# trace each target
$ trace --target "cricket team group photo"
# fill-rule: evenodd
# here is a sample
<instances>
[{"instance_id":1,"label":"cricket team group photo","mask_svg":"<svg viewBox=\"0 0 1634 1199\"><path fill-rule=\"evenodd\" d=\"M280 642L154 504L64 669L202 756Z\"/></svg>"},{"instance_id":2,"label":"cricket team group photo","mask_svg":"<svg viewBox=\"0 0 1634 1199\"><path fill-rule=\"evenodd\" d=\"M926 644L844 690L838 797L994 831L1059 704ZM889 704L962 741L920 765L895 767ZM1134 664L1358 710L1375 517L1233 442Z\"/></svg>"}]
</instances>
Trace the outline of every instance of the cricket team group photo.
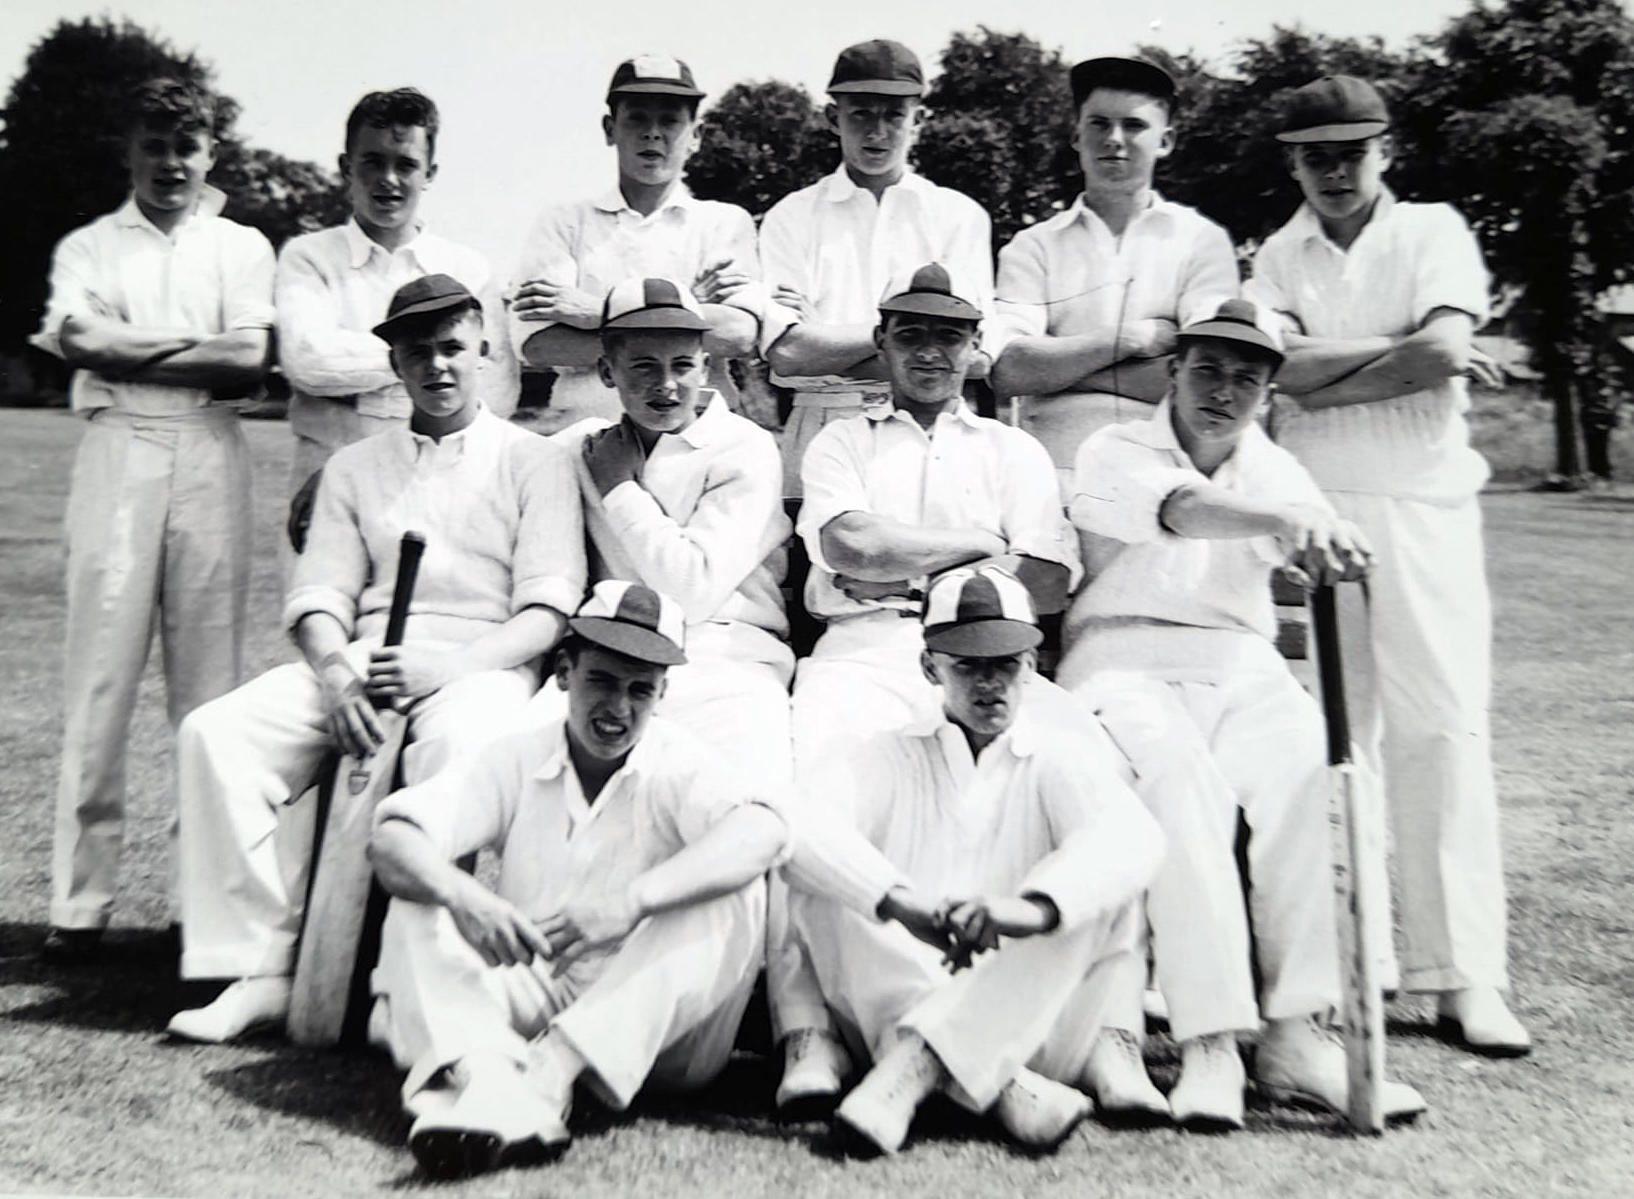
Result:
<instances>
[{"instance_id":1,"label":"cricket team group photo","mask_svg":"<svg viewBox=\"0 0 1634 1199\"><path fill-rule=\"evenodd\" d=\"M820 108L837 160L755 216L684 181L716 81L659 46L607 63L599 117L606 172L541 210L506 261L434 231L421 211L449 137L432 89L393 79L332 116L345 218L272 244L211 181L234 104L184 72L134 79L108 147L129 188L56 242L31 343L62 371L68 411L3 414L13 712L31 790L3 792L21 838L9 853L0 1067L31 1100L0 1101L0 1188L105 1193L341 1193L480 1177L511 1193L703 1192L1300 1194L1613 1193L1616 1096L1627 1044L1572 1033L1579 1011L1626 1019L1631 972L1612 925L1630 876L1614 805L1627 796L1628 504L1621 491L1492 494L1479 417L1513 381L1488 327L1505 295L1459 206L1401 192L1392 84L1344 69L1285 81L1265 118L1268 177L1219 184L1298 192L1267 236L1248 238L1159 191L1164 161L1187 153L1186 62L1127 45L1062 65L1077 195L1001 240L984 205L914 167L934 73L907 44L858 29L834 37ZM1573 1115L1564 1062L1597 1097ZM1600 654L1603 673L1571 691L1577 657ZM289 397L284 421L251 420L269 393Z\"/></svg>"}]
</instances>

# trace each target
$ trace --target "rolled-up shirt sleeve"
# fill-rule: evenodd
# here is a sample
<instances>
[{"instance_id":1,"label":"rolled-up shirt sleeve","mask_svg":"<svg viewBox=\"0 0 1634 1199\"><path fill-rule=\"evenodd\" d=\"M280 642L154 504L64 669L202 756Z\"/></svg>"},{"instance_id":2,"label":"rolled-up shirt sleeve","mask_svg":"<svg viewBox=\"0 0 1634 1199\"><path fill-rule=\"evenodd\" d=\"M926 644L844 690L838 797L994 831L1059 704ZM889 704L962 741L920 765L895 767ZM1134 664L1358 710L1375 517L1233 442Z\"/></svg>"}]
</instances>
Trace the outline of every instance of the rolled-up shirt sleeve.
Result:
<instances>
[{"instance_id":1,"label":"rolled-up shirt sleeve","mask_svg":"<svg viewBox=\"0 0 1634 1199\"><path fill-rule=\"evenodd\" d=\"M275 280L277 347L280 368L296 389L311 396L344 397L394 386L398 381L391 369L387 344L370 332L351 329L344 326L338 295L324 275L324 268L313 249L298 239L288 243L277 261Z\"/></svg>"},{"instance_id":2,"label":"rolled-up shirt sleeve","mask_svg":"<svg viewBox=\"0 0 1634 1199\"><path fill-rule=\"evenodd\" d=\"M1074 585L1082 572L1076 540L1062 510L1058 475L1044 446L1029 434L1009 427L1001 427L1003 436L1009 441L1003 487L1002 531L1009 551L1068 567Z\"/></svg>"},{"instance_id":3,"label":"rolled-up shirt sleeve","mask_svg":"<svg viewBox=\"0 0 1634 1199\"><path fill-rule=\"evenodd\" d=\"M821 543L822 530L833 519L848 512L873 512L861 461L857 453L857 436L850 426L860 425L862 437L872 433L866 426L868 417L853 421L836 422L823 428L808 446L801 465L801 475L804 493L796 530L805 544L812 565L833 573L824 555Z\"/></svg>"},{"instance_id":4,"label":"rolled-up shirt sleeve","mask_svg":"<svg viewBox=\"0 0 1634 1199\"><path fill-rule=\"evenodd\" d=\"M516 766L516 755L509 750L509 741L500 741L482 754L465 755L420 784L399 790L382 801L375 813L372 826L377 831L387 820L402 819L419 828L446 859L453 860L484 849L502 850L525 781Z\"/></svg>"},{"instance_id":5,"label":"rolled-up shirt sleeve","mask_svg":"<svg viewBox=\"0 0 1634 1199\"><path fill-rule=\"evenodd\" d=\"M782 873L790 886L839 903L869 918L878 919L878 905L892 887L912 885L906 874L893 864L869 837L879 835L882 815L904 774L913 777L893 737L875 736L855 745L848 755L830 755L802 775L799 800L790 815L791 845Z\"/></svg>"},{"instance_id":6,"label":"rolled-up shirt sleeve","mask_svg":"<svg viewBox=\"0 0 1634 1199\"><path fill-rule=\"evenodd\" d=\"M1176 321L1181 328L1200 319L1220 301L1238 296L1242 288L1241 277L1235 250L1226 231L1210 222L1205 222L1197 233L1191 253L1187 255L1176 304Z\"/></svg>"},{"instance_id":7,"label":"rolled-up shirt sleeve","mask_svg":"<svg viewBox=\"0 0 1634 1199\"><path fill-rule=\"evenodd\" d=\"M99 275L94 238L89 228L71 232L58 242L53 252L49 274L49 293L40 329L28 339L32 345L60 359L64 357L61 341L62 328L70 316L119 317L98 294Z\"/></svg>"},{"instance_id":8,"label":"rolled-up shirt sleeve","mask_svg":"<svg viewBox=\"0 0 1634 1199\"><path fill-rule=\"evenodd\" d=\"M234 226L231 231L232 250L224 255L223 272L222 313L225 330L271 329L275 322L275 280L276 260L271 244L260 231L244 226Z\"/></svg>"},{"instance_id":9,"label":"rolled-up shirt sleeve","mask_svg":"<svg viewBox=\"0 0 1634 1199\"><path fill-rule=\"evenodd\" d=\"M983 331L984 346L996 357L1014 338L1046 336L1049 314L1047 268L1041 240L1023 233L1011 240L999 253L995 291L995 316Z\"/></svg>"},{"instance_id":10,"label":"rolled-up shirt sleeve","mask_svg":"<svg viewBox=\"0 0 1634 1199\"><path fill-rule=\"evenodd\" d=\"M305 548L297 558L292 583L286 598L283 616L284 627L292 634L303 617L319 612L333 616L351 637L356 623L358 603L369 578L368 552L358 520L356 479L332 461L325 469L316 494Z\"/></svg>"},{"instance_id":11,"label":"rolled-up shirt sleeve","mask_svg":"<svg viewBox=\"0 0 1634 1199\"><path fill-rule=\"evenodd\" d=\"M1163 502L1177 489L1205 478L1193 468L1176 465L1161 451L1134 441L1121 426L1109 426L1089 436L1076 454L1073 495L1067 510L1072 524L1079 529L1130 544L1168 540L1177 536L1163 527L1160 517Z\"/></svg>"},{"instance_id":12,"label":"rolled-up shirt sleeve","mask_svg":"<svg viewBox=\"0 0 1634 1199\"><path fill-rule=\"evenodd\" d=\"M541 213L528 233L510 292L512 296L525 283L539 281L566 287L579 287L579 268L573 252L573 229L569 208L553 207ZM546 320L521 320L516 316L514 306L507 312L512 348L521 356L529 337L560 322Z\"/></svg>"},{"instance_id":13,"label":"rolled-up shirt sleeve","mask_svg":"<svg viewBox=\"0 0 1634 1199\"><path fill-rule=\"evenodd\" d=\"M604 497L603 505L609 521L645 581L679 601L690 624L710 619L769 552L765 534L781 513L781 468L775 443L769 438L741 446L739 454L713 464L697 504L684 525L669 515L654 496L633 481L621 484Z\"/></svg>"},{"instance_id":14,"label":"rolled-up shirt sleeve","mask_svg":"<svg viewBox=\"0 0 1634 1199\"><path fill-rule=\"evenodd\" d=\"M578 484L571 460L560 447L540 437L516 443L523 458L519 463L520 513L512 571L512 615L529 606L542 605L569 616L576 609L584 593L587 572L582 512Z\"/></svg>"},{"instance_id":15,"label":"rolled-up shirt sleeve","mask_svg":"<svg viewBox=\"0 0 1634 1199\"><path fill-rule=\"evenodd\" d=\"M1448 204L1425 205L1420 217L1424 225L1414 262L1413 319L1419 325L1435 308L1452 308L1469 314L1478 328L1489 319L1489 278L1476 238L1462 216Z\"/></svg>"},{"instance_id":16,"label":"rolled-up shirt sleeve","mask_svg":"<svg viewBox=\"0 0 1634 1199\"><path fill-rule=\"evenodd\" d=\"M759 237L759 247L764 283L768 299L761 323L760 350L763 356L779 338L802 319L798 313L770 298L777 286L786 286L799 292L810 300L815 300L815 280L811 277L807 231L794 201L790 200L777 204L763 216Z\"/></svg>"},{"instance_id":17,"label":"rolled-up shirt sleeve","mask_svg":"<svg viewBox=\"0 0 1634 1199\"><path fill-rule=\"evenodd\" d=\"M1092 758L1055 752L1038 765L1038 781L1057 847L1033 866L1023 880L1020 892L1046 895L1057 908L1062 927L1073 927L1108 913L1136 899L1154 877L1164 854L1164 840L1158 825L1134 792L1107 766Z\"/></svg>"}]
</instances>

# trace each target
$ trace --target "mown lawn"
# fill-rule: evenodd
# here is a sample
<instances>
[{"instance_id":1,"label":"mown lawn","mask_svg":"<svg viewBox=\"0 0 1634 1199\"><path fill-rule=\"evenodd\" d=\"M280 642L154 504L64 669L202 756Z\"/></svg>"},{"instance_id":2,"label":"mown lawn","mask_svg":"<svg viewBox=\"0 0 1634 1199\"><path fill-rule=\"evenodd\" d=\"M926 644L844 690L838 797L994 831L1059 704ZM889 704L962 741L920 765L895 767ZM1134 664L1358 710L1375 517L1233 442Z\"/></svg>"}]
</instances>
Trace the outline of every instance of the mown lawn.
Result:
<instances>
[{"instance_id":1,"label":"mown lawn","mask_svg":"<svg viewBox=\"0 0 1634 1199\"><path fill-rule=\"evenodd\" d=\"M61 515L77 423L59 411L0 411L0 679L0 1042L0 1192L262 1196L432 1190L455 1195L693 1194L722 1196L1034 1194L1204 1196L1627 1195L1634 1184L1634 823L1625 816L1634 797L1634 495L1625 489L1576 496L1504 491L1485 498L1497 616L1496 736L1510 885L1516 1005L1539 1042L1532 1058L1502 1063L1468 1056L1435 1038L1427 1005L1409 1000L1392 1006L1391 1068L1425 1092L1433 1109L1414 1126L1361 1142L1316 1115L1255 1105L1247 1131L1227 1138L1085 1127L1052 1159L1015 1156L977 1123L944 1113L901 1159L868 1165L836 1159L820 1126L781 1127L766 1117L774 1075L765 1059L744 1055L714 1091L684 1103L643 1101L627 1116L585 1112L577 1141L560 1164L446 1186L421 1183L406 1152L393 1070L382 1058L297 1051L272 1035L238 1047L178 1047L158 1035L179 997L162 936L170 764L156 671L145 682L132 737L130 834L110 960L90 970L47 967L33 957L45 923L51 799L60 731ZM288 431L280 423L250 426L259 475L253 670L289 656L276 628L277 546L288 463ZM1509 449L1538 426L1500 413ZM1158 1080L1173 1079L1171 1053Z\"/></svg>"}]
</instances>

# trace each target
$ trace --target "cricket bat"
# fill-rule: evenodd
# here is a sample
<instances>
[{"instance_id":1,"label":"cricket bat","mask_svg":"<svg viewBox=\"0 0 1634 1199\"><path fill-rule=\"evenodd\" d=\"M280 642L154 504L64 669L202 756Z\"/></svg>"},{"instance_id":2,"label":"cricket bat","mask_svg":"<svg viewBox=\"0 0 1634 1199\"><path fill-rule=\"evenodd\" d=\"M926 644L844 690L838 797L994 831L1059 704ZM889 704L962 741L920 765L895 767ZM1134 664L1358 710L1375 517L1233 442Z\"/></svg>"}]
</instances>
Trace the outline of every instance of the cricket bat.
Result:
<instances>
[{"instance_id":1,"label":"cricket bat","mask_svg":"<svg viewBox=\"0 0 1634 1199\"><path fill-rule=\"evenodd\" d=\"M334 774L325 811L320 809L309 886L293 981L287 1029L290 1040L305 1046L329 1047L353 1036L366 1017L369 972L378 949L378 916L369 919L370 909L384 913L385 895L375 884L366 853L376 807L392 789L406 728L406 716L388 705L377 712L386 739L368 757L343 756ZM422 534L410 531L401 538L396 581L383 645L400 646L426 540ZM359 953L372 925L374 952Z\"/></svg>"},{"instance_id":2,"label":"cricket bat","mask_svg":"<svg viewBox=\"0 0 1634 1199\"><path fill-rule=\"evenodd\" d=\"M1373 940L1373 923L1367 917L1385 897L1373 895L1377 876L1370 864L1373 855L1382 852L1383 829L1379 825L1381 814L1362 796L1353 761L1344 689L1335 586L1323 583L1310 596L1330 765L1330 818L1341 971L1343 1041L1346 1049L1349 1098L1348 1120L1354 1131L1381 1134L1386 1124L1382 1097L1385 1053L1384 1002L1377 967L1380 958Z\"/></svg>"}]
</instances>

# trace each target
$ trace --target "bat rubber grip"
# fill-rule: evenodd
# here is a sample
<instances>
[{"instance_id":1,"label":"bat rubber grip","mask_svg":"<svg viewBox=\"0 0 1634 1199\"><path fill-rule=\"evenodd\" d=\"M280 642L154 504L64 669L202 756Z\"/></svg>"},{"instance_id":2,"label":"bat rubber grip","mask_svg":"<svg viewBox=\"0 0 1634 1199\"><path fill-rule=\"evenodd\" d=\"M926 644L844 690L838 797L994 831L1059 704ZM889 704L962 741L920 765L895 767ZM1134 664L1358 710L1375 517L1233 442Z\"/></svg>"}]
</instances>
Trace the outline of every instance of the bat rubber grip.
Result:
<instances>
[{"instance_id":1,"label":"bat rubber grip","mask_svg":"<svg viewBox=\"0 0 1634 1199\"><path fill-rule=\"evenodd\" d=\"M402 642L420 564L426 545L424 534L409 530L401 537L397 573L384 641L384 646L398 646Z\"/></svg>"},{"instance_id":2,"label":"bat rubber grip","mask_svg":"<svg viewBox=\"0 0 1634 1199\"><path fill-rule=\"evenodd\" d=\"M1317 586L1311 594L1311 610L1323 709L1326 723L1330 766L1351 761L1350 731L1345 695L1335 585L1323 583Z\"/></svg>"}]
</instances>

